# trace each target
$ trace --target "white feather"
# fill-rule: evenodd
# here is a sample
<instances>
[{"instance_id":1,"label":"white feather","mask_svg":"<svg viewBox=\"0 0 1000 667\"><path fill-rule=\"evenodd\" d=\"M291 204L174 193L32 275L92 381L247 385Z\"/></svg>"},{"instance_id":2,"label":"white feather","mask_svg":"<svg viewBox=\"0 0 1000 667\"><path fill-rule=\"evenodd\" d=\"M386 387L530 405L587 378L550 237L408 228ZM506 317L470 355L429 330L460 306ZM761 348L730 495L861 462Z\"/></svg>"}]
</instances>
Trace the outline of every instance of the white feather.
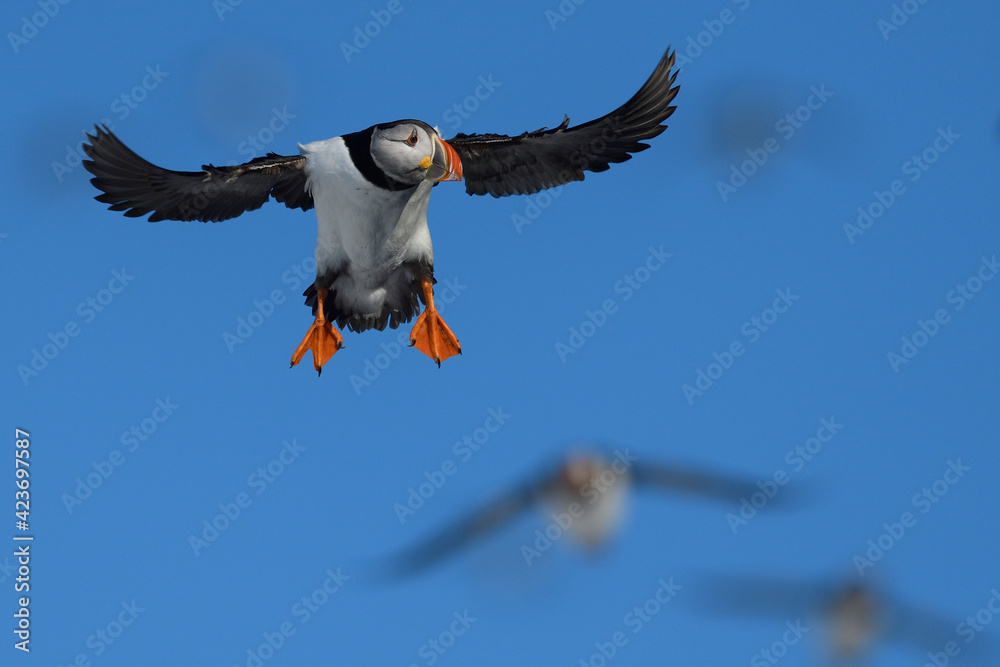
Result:
<instances>
[{"instance_id":1,"label":"white feather","mask_svg":"<svg viewBox=\"0 0 1000 667\"><path fill-rule=\"evenodd\" d=\"M341 136L299 146L306 158L307 186L313 198L318 222L316 257L318 277L338 272L338 278L331 288L337 291L338 305L341 309L364 314L381 312L387 295L393 291L392 281L410 278L395 272L402 263L410 261L433 262L432 245L426 217L432 183L422 180L413 191L388 191L367 181L354 165L346 145Z\"/></svg>"},{"instance_id":2,"label":"white feather","mask_svg":"<svg viewBox=\"0 0 1000 667\"><path fill-rule=\"evenodd\" d=\"M605 479L613 481L606 485L598 482L599 474L588 485L589 491L583 494L564 485L560 486L550 497L550 506L552 511L562 514L570 514L572 503L579 507L579 516L573 519L569 529L570 533L579 541L587 547L595 547L605 542L615 532L622 522L626 513L631 486L631 479L627 473L619 476L609 467L603 466L597 471L605 474Z\"/></svg>"}]
</instances>

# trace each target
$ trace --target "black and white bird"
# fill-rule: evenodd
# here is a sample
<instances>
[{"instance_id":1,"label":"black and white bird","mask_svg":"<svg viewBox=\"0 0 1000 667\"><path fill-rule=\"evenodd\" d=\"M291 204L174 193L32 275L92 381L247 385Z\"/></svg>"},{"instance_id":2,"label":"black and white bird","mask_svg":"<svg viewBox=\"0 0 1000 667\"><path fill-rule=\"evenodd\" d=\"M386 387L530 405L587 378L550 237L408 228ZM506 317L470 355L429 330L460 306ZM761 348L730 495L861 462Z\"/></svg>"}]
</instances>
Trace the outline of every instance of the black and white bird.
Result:
<instances>
[{"instance_id":1,"label":"black and white bird","mask_svg":"<svg viewBox=\"0 0 1000 667\"><path fill-rule=\"evenodd\" d=\"M760 490L753 481L731 477L727 475L648 462L632 454L629 449L619 449L606 455L585 447L555 465L545 469L531 479L499 496L420 544L391 558L387 565L388 574L393 577L414 574L448 558L467 546L480 540L531 509L544 509L551 520L560 522L559 528L588 550L593 550L609 541L624 520L629 498L636 488L686 494L738 507L742 499L749 498ZM534 555L526 544L520 555L530 564Z\"/></svg>"},{"instance_id":2,"label":"black and white bird","mask_svg":"<svg viewBox=\"0 0 1000 667\"><path fill-rule=\"evenodd\" d=\"M994 638L963 631L960 617L952 617L922 609L887 590L855 579L845 580L788 577L714 575L709 578L702 607L716 613L769 617L778 621L798 621L808 627L818 623L825 635L824 652L835 662L854 661L874 653L878 644L885 642L907 645L922 652L942 652L949 643L960 648L960 664L996 664L996 644Z\"/></svg>"},{"instance_id":3,"label":"black and white bird","mask_svg":"<svg viewBox=\"0 0 1000 667\"><path fill-rule=\"evenodd\" d=\"M134 153L107 129L99 126L84 145L94 186L103 193L95 198L129 217L149 216L148 220L222 221L261 207L270 197L290 208L317 209L316 281L303 293L316 319L291 359L293 367L311 349L317 372L343 344L342 336L330 323L359 332L408 323L425 304L411 332L410 343L437 363L462 352L458 340L438 314L433 301L433 252L426 214L432 187L438 182L465 180L467 194L501 196L531 193L585 178L584 171L601 172L650 146L641 142L664 132L663 121L674 112L674 57L669 48L648 80L627 103L602 118L570 128L568 117L558 127L510 136L494 134L460 134L445 142L436 128L416 119L377 124L361 131L302 145L298 156L267 155L237 166L204 166L197 172L172 171L156 166Z\"/></svg>"}]
</instances>

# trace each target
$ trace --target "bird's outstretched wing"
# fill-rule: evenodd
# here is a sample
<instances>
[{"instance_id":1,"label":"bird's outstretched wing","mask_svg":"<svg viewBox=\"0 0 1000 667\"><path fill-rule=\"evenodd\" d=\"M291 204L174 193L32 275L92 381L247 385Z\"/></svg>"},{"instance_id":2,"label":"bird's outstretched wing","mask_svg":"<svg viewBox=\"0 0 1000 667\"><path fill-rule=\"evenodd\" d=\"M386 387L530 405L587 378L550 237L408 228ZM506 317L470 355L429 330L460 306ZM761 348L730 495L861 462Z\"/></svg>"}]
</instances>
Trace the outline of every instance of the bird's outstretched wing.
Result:
<instances>
[{"instance_id":1,"label":"bird's outstretched wing","mask_svg":"<svg viewBox=\"0 0 1000 667\"><path fill-rule=\"evenodd\" d=\"M555 476L550 472L504 494L420 544L393 557L387 563L386 574L393 578L408 576L423 570L444 559L503 525L540 501L555 482Z\"/></svg>"},{"instance_id":2,"label":"bird's outstretched wing","mask_svg":"<svg viewBox=\"0 0 1000 667\"><path fill-rule=\"evenodd\" d=\"M670 491L677 491L694 494L721 501L739 503L742 498L748 498L761 490L754 482L718 474L655 464L635 463L632 467L632 476L636 484L646 487L657 487Z\"/></svg>"},{"instance_id":3,"label":"bird's outstretched wing","mask_svg":"<svg viewBox=\"0 0 1000 667\"><path fill-rule=\"evenodd\" d=\"M447 141L461 157L467 192L471 195L491 194L496 197L518 194L529 194L566 183L584 180L584 171L600 172L608 169L610 164L626 161L635 153L650 147L640 141L656 137L667 128L661 123L673 113L675 107L670 105L679 89L673 85L677 73L670 74L676 58L668 48L652 75L635 95L621 107L603 117L575 127L569 127L568 117L557 127L551 130L542 129L512 137L494 134L460 134Z\"/></svg>"},{"instance_id":4,"label":"bird's outstretched wing","mask_svg":"<svg viewBox=\"0 0 1000 667\"><path fill-rule=\"evenodd\" d=\"M888 627L887 634L890 639L907 643L925 652L941 652L949 642L954 642L960 649L959 665L972 664L996 664L1000 649L995 636L988 632L978 633L969 637L970 627L966 622L964 632L960 635L957 631L963 619L957 616L953 617L930 611L897 599L889 599L887 607Z\"/></svg>"},{"instance_id":5,"label":"bird's outstretched wing","mask_svg":"<svg viewBox=\"0 0 1000 667\"><path fill-rule=\"evenodd\" d=\"M706 611L728 615L777 616L793 617L802 614L823 612L844 589L839 582L776 576L726 575L716 573L703 576L702 591L699 606Z\"/></svg>"},{"instance_id":6,"label":"bird's outstretched wing","mask_svg":"<svg viewBox=\"0 0 1000 667\"><path fill-rule=\"evenodd\" d=\"M216 222L238 216L244 212L259 208L271 197L291 208L309 209L313 207L312 196L306 191L305 156L282 156L272 153L241 165L219 167L204 165L199 173L167 170L146 161L123 144L113 133L102 127L97 127L94 135L87 134L89 142L82 145L90 159L82 162L94 176L90 182L104 193L94 198L109 205L110 210L123 211L127 217L139 217L150 213L149 222L167 219L186 221L196 220Z\"/></svg>"}]
</instances>

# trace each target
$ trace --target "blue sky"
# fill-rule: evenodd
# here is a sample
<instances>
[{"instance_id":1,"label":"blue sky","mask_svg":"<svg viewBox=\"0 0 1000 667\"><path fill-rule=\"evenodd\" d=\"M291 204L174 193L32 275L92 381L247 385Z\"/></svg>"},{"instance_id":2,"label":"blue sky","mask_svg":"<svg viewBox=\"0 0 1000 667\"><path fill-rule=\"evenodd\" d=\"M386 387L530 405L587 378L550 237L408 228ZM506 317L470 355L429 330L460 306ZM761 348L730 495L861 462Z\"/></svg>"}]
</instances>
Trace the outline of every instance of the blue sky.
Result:
<instances>
[{"instance_id":1,"label":"blue sky","mask_svg":"<svg viewBox=\"0 0 1000 667\"><path fill-rule=\"evenodd\" d=\"M1000 286L996 273L1000 102L995 71L1000 10L995 3L919 3L863 2L776 4L749 0L681 3L511 2L486 8L472 3L269 4L231 0L125 4L14 0L0 10L7 152L2 164L7 212L0 223L0 277L6 304L0 382L8 456L17 426L31 433L31 655L22 655L7 632L3 664L250 664L267 637L280 646L263 664L597 665L596 647L623 631L628 641L607 664L745 665L780 638L790 617L724 618L697 610L705 573L849 577L859 556L907 511L916 521L864 575L957 624L984 607L1000 583L996 564ZM669 129L633 160L547 196L471 199L456 183L436 187L430 210L442 314L463 343L463 355L437 367L417 351L395 348L399 332L351 334L319 380L307 363L289 371L287 361L312 320L299 295L311 279L316 217L273 204L219 225L127 219L97 203L77 153L83 131L106 118L130 148L174 170L231 163L400 118L426 119L444 132L517 132L600 116L629 99L669 45L679 49L681 88ZM366 575L375 560L419 541L582 441L630 448L639 457L767 480L781 470L810 495L807 505L755 517L734 534L725 518L733 508L677 496L636 495L629 523L603 552L589 556L562 539L528 568L518 550L546 522L530 514L440 567L400 584L379 583ZM392 508L449 460L457 470L402 524ZM914 499L957 461L970 469L925 511ZM638 628L626 619L672 578L681 590ZM870 664L919 666L927 657L908 646L882 645ZM0 556L4 614L16 610L14 541ZM486 424L491 410L508 415L477 451L458 456L454 447ZM787 649L782 665L818 664L819 631ZM809 460L794 452L816 435L824 419L844 425ZM593 333L569 354L573 328ZM656 271L642 272L656 252L670 255ZM583 325L611 300L601 327ZM381 18L368 43L355 37Z\"/></svg>"}]
</instances>

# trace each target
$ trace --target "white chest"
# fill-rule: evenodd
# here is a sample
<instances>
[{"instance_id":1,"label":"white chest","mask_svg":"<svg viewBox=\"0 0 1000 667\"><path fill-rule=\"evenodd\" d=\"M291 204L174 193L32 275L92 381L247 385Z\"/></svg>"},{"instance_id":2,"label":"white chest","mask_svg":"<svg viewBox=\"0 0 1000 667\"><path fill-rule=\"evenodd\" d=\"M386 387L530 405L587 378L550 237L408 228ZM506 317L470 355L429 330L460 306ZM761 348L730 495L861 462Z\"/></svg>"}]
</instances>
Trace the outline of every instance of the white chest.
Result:
<instances>
[{"instance_id":1,"label":"white chest","mask_svg":"<svg viewBox=\"0 0 1000 667\"><path fill-rule=\"evenodd\" d=\"M431 183L419 185L415 190L389 191L371 184L357 169L342 138L334 138L299 146L307 158L308 186L313 197L318 221L317 249L316 253L318 274L325 270L336 271L349 264L350 271L360 277L370 273L380 275L393 270L403 261L426 258L430 250L430 240L426 225L426 213Z\"/></svg>"}]
</instances>

